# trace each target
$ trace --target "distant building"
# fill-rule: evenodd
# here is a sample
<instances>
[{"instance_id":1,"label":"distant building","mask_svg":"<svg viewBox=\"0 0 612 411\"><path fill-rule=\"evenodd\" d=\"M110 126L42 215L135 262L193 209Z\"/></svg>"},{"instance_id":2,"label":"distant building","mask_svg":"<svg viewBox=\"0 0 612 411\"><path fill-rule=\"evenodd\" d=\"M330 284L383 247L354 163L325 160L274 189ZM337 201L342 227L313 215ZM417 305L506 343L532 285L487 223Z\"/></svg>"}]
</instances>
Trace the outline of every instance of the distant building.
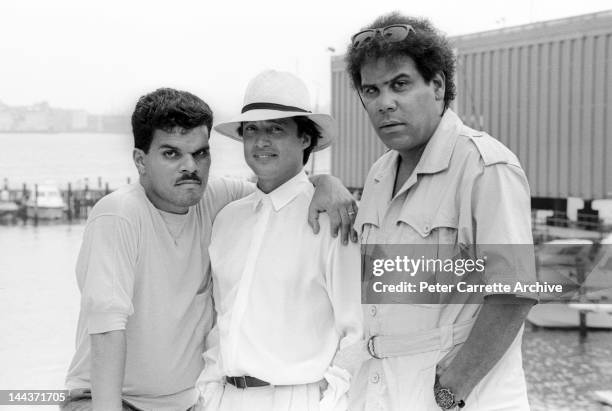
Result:
<instances>
[{"instance_id":1,"label":"distant building","mask_svg":"<svg viewBox=\"0 0 612 411\"><path fill-rule=\"evenodd\" d=\"M0 102L0 132L75 132L82 131L119 133L130 132L130 125L129 116L121 115L92 115L83 110L60 109L52 107L46 102L37 103L30 106L18 106L12 107Z\"/></svg>"}]
</instances>

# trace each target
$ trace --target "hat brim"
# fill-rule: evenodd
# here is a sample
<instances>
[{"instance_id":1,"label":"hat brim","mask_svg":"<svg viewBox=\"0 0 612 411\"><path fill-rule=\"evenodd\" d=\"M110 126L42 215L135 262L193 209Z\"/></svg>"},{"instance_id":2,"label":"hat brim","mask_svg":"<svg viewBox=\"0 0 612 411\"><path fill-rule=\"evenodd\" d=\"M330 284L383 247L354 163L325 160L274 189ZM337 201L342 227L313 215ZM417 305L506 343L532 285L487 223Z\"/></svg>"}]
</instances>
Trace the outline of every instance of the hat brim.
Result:
<instances>
[{"instance_id":1,"label":"hat brim","mask_svg":"<svg viewBox=\"0 0 612 411\"><path fill-rule=\"evenodd\" d=\"M318 139L317 144L312 151L319 151L330 146L338 131L336 122L330 115L319 113L312 113L296 111L284 111L260 109L255 110L250 110L237 116L226 122L220 123L212 128L219 133L236 140L242 141L242 137L238 133L238 128L242 122L255 121L260 121L300 116L305 116L311 119L319 126L322 136Z\"/></svg>"}]
</instances>

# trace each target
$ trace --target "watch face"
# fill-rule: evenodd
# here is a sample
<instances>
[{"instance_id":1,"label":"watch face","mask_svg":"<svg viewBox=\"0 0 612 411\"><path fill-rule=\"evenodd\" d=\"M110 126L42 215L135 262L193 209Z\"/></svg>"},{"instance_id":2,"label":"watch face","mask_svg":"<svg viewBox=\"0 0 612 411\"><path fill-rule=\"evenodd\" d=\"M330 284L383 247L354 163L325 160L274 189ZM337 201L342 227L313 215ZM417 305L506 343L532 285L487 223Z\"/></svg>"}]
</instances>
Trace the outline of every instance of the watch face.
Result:
<instances>
[{"instance_id":1,"label":"watch face","mask_svg":"<svg viewBox=\"0 0 612 411\"><path fill-rule=\"evenodd\" d=\"M453 392L449 389L445 388L439 388L435 393L435 398L437 405L444 409L450 409L456 406Z\"/></svg>"}]
</instances>

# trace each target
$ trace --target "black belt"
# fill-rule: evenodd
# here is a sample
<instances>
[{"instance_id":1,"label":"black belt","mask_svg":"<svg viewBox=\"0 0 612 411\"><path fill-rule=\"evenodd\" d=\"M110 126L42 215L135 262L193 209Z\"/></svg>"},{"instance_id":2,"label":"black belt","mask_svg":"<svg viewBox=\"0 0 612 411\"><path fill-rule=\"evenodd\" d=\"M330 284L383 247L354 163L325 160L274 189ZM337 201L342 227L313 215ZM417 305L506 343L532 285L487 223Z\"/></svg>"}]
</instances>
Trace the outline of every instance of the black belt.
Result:
<instances>
[{"instance_id":1,"label":"black belt","mask_svg":"<svg viewBox=\"0 0 612 411\"><path fill-rule=\"evenodd\" d=\"M246 376L234 377L226 376L226 381L231 384L238 388L242 389L252 387L259 387L271 385L267 382L254 377Z\"/></svg>"}]
</instances>

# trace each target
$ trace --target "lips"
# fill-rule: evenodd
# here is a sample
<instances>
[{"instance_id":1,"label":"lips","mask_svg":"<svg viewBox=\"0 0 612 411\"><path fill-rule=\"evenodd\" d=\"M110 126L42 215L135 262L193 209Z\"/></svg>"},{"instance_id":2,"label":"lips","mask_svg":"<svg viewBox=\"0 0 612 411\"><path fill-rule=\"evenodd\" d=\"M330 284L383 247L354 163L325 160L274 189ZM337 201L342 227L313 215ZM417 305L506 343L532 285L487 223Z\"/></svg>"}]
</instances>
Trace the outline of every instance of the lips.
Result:
<instances>
[{"instance_id":1,"label":"lips","mask_svg":"<svg viewBox=\"0 0 612 411\"><path fill-rule=\"evenodd\" d=\"M394 128L403 126L406 124L401 122L392 120L391 120L380 122L379 129L384 130L390 130Z\"/></svg>"},{"instance_id":2,"label":"lips","mask_svg":"<svg viewBox=\"0 0 612 411\"><path fill-rule=\"evenodd\" d=\"M256 159L269 159L275 157L277 157L277 154L268 152L263 152L261 153L254 153L253 156Z\"/></svg>"},{"instance_id":3,"label":"lips","mask_svg":"<svg viewBox=\"0 0 612 411\"><path fill-rule=\"evenodd\" d=\"M181 185L190 184L201 185L201 181L199 180L195 180L192 179L188 180L183 180L179 181L174 185Z\"/></svg>"}]
</instances>

